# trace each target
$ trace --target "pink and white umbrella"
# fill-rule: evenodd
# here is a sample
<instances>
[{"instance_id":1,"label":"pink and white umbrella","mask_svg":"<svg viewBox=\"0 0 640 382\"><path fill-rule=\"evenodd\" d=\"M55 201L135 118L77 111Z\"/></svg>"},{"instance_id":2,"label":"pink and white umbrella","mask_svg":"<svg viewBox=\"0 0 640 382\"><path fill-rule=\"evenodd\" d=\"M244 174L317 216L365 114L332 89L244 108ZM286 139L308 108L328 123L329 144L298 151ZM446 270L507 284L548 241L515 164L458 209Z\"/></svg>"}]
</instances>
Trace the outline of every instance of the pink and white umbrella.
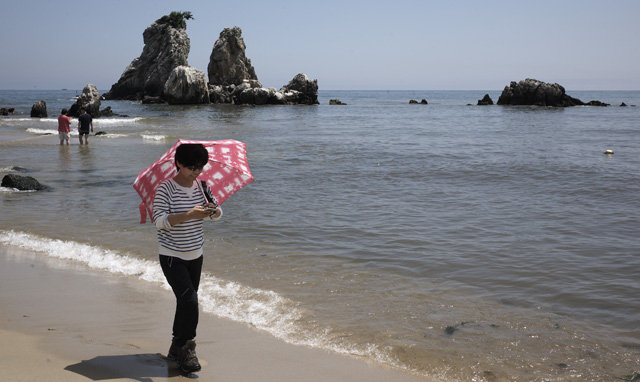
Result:
<instances>
[{"instance_id":1,"label":"pink and white umbrella","mask_svg":"<svg viewBox=\"0 0 640 382\"><path fill-rule=\"evenodd\" d=\"M199 141L179 139L172 147L150 166L140 172L133 184L133 188L137 191L142 199L140 206L141 224L145 223L147 216L151 218L153 213L153 203L156 191L160 184L176 175L175 156L176 148L182 144L203 144L209 153L209 159L198 179L206 181L219 204L223 203L227 198L254 180L249 168L245 143L234 140L212 141Z\"/></svg>"}]
</instances>

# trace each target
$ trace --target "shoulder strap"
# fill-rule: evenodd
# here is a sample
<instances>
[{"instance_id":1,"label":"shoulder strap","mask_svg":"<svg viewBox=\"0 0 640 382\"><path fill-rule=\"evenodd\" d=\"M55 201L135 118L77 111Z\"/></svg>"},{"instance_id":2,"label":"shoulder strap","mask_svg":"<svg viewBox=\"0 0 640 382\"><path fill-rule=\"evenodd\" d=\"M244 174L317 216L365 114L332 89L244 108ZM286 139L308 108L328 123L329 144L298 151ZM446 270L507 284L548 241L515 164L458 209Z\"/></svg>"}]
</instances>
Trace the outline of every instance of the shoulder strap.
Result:
<instances>
[{"instance_id":1,"label":"shoulder strap","mask_svg":"<svg viewBox=\"0 0 640 382\"><path fill-rule=\"evenodd\" d=\"M201 179L200 183L201 185L201 189L205 197L209 203L211 203L218 204L214 202L212 197L211 197L207 191L207 186L205 181Z\"/></svg>"}]
</instances>

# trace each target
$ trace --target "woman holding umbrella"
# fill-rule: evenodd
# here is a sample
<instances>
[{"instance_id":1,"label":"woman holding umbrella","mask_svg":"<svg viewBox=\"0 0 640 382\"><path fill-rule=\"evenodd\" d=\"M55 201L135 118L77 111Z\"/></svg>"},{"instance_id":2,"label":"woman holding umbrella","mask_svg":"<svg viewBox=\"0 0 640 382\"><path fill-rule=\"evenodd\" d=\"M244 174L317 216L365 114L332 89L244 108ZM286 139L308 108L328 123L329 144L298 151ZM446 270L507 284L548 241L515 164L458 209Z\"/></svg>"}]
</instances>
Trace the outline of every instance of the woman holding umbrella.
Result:
<instances>
[{"instance_id":1,"label":"woman holding umbrella","mask_svg":"<svg viewBox=\"0 0 640 382\"><path fill-rule=\"evenodd\" d=\"M211 196L211 191L205 183L197 180L209 158L207 149L201 144L181 144L175 151L175 163L178 172L174 177L161 183L156 192L153 205L153 220L157 228L160 262L163 272L175 295L177 302L173 326L173 338L167 358L175 359L179 367L186 372L199 371L201 367L195 353L195 338L199 315L198 298L197 294L202 269L204 236L203 231L203 219L210 217L216 220L222 216L222 212L216 199Z\"/></svg>"}]
</instances>

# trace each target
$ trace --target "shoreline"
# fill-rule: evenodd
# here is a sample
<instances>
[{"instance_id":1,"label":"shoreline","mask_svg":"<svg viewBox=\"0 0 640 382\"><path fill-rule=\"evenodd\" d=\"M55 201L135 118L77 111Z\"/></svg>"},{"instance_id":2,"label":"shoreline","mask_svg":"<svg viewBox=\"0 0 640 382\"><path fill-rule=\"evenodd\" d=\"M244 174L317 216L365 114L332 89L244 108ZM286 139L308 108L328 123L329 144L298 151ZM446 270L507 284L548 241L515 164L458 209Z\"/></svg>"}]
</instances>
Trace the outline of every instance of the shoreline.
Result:
<instances>
[{"instance_id":1,"label":"shoreline","mask_svg":"<svg viewBox=\"0 0 640 382\"><path fill-rule=\"evenodd\" d=\"M175 364L164 357L170 343L174 301L172 294L156 285L125 276L115 276L88 268L79 263L51 258L35 252L2 244L0 248L0 338L4 345L0 351L0 379L5 382L44 379L51 381L79 381L108 379L118 381L140 380L149 381L166 381L187 378L176 369ZM424 382L432 380L355 358L301 346L287 344L269 335L243 324L201 313L197 342L197 352L203 367L196 375L202 380L279 382L318 381Z\"/></svg>"},{"instance_id":2,"label":"shoreline","mask_svg":"<svg viewBox=\"0 0 640 382\"><path fill-rule=\"evenodd\" d=\"M17 133L12 135L4 133L0 133L0 146L4 146L21 144L38 143L48 143L48 140L52 140L52 137L55 137L55 141L59 146L59 141L58 136L53 134L35 135L31 135L25 132L26 133Z\"/></svg>"}]
</instances>

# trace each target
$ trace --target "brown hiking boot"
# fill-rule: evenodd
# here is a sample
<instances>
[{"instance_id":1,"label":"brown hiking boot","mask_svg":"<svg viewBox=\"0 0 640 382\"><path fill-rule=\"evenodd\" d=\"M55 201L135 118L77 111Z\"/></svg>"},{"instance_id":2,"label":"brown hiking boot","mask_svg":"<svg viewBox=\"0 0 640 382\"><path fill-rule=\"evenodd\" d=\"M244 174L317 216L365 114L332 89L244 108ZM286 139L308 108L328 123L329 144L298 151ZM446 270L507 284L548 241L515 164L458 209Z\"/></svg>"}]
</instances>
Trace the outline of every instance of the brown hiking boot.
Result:
<instances>
[{"instance_id":1,"label":"brown hiking boot","mask_svg":"<svg viewBox=\"0 0 640 382\"><path fill-rule=\"evenodd\" d=\"M184 371L188 373L197 371L201 370L201 366L196 355L195 351L196 343L192 340L188 340L185 345L179 348L177 354L177 365Z\"/></svg>"}]
</instances>

